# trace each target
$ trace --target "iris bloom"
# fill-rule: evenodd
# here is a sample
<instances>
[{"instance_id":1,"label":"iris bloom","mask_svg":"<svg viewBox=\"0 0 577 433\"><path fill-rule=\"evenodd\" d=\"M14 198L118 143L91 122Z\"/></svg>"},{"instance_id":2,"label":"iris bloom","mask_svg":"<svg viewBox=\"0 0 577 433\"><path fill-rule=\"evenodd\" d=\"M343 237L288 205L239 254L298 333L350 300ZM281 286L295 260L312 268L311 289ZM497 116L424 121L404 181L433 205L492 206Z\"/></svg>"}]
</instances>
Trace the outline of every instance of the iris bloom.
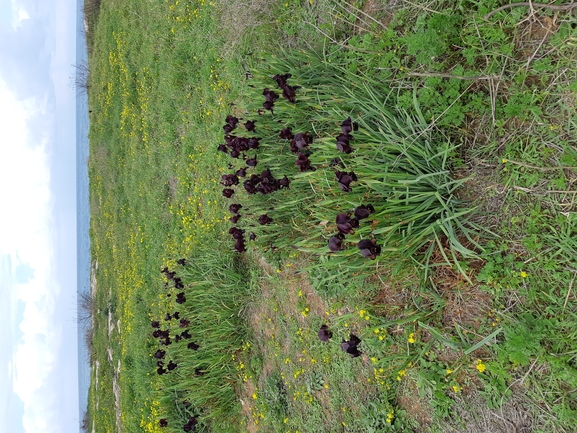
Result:
<instances>
[{"instance_id":1,"label":"iris bloom","mask_svg":"<svg viewBox=\"0 0 577 433\"><path fill-rule=\"evenodd\" d=\"M359 249L361 254L365 257L374 260L381 252L381 246L377 245L376 239L369 240L364 238L363 240L359 241L357 245Z\"/></svg>"},{"instance_id":2,"label":"iris bloom","mask_svg":"<svg viewBox=\"0 0 577 433\"><path fill-rule=\"evenodd\" d=\"M254 157L246 160L246 165L250 167L255 167L257 164L257 156L255 155Z\"/></svg>"},{"instance_id":3,"label":"iris bloom","mask_svg":"<svg viewBox=\"0 0 577 433\"><path fill-rule=\"evenodd\" d=\"M353 172L349 172L349 173L337 171L336 170L335 175L338 183L341 190L345 192L351 192L352 188L350 187L350 183L357 180L357 175Z\"/></svg>"},{"instance_id":4,"label":"iris bloom","mask_svg":"<svg viewBox=\"0 0 577 433\"><path fill-rule=\"evenodd\" d=\"M248 120L244 125L247 131L251 132L255 130L255 121Z\"/></svg>"},{"instance_id":5,"label":"iris bloom","mask_svg":"<svg viewBox=\"0 0 577 433\"><path fill-rule=\"evenodd\" d=\"M374 207L370 204L366 205L361 204L361 205L354 209L354 213L355 217L359 220L364 219L371 215L371 214L375 212L375 211Z\"/></svg>"},{"instance_id":6,"label":"iris bloom","mask_svg":"<svg viewBox=\"0 0 577 433\"><path fill-rule=\"evenodd\" d=\"M290 128L287 127L287 128L282 129L279 133L279 138L283 139L284 140L291 140L295 137L294 136Z\"/></svg>"},{"instance_id":7,"label":"iris bloom","mask_svg":"<svg viewBox=\"0 0 577 433\"><path fill-rule=\"evenodd\" d=\"M259 216L259 224L264 225L270 224L273 220L272 218L271 218L266 214Z\"/></svg>"},{"instance_id":8,"label":"iris bloom","mask_svg":"<svg viewBox=\"0 0 577 433\"><path fill-rule=\"evenodd\" d=\"M341 234L355 234L353 229L359 227L358 221L354 218L350 218L348 214L341 213L337 215L336 220L337 228Z\"/></svg>"},{"instance_id":9,"label":"iris bloom","mask_svg":"<svg viewBox=\"0 0 577 433\"><path fill-rule=\"evenodd\" d=\"M359 351L357 347L361 342L360 338L353 334L350 334L349 339L349 341L343 341L341 344L341 349L349 354L352 358L360 356L363 353Z\"/></svg>"},{"instance_id":10,"label":"iris bloom","mask_svg":"<svg viewBox=\"0 0 577 433\"><path fill-rule=\"evenodd\" d=\"M339 234L332 236L329 240L328 244L329 250L333 252L337 252L345 249L345 247L343 243L344 237L345 236L341 233L337 233Z\"/></svg>"},{"instance_id":11,"label":"iris bloom","mask_svg":"<svg viewBox=\"0 0 577 433\"><path fill-rule=\"evenodd\" d=\"M349 115L349 117L343 121L341 125L341 129L342 133L347 134L348 134L352 131L357 131L358 129L358 123L356 122L352 122L352 121Z\"/></svg>"},{"instance_id":12,"label":"iris bloom","mask_svg":"<svg viewBox=\"0 0 577 433\"><path fill-rule=\"evenodd\" d=\"M318 332L318 336L321 341L325 342L332 338L332 332L329 330L327 325L325 324L323 324Z\"/></svg>"}]
</instances>

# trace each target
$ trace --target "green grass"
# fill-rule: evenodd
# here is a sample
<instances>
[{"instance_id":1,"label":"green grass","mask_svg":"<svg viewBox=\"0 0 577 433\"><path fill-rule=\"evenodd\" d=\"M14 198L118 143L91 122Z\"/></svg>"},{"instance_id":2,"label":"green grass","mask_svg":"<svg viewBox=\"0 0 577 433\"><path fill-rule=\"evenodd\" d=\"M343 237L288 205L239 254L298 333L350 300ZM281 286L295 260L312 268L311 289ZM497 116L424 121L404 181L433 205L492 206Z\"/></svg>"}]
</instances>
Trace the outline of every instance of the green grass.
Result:
<instances>
[{"instance_id":1,"label":"green grass","mask_svg":"<svg viewBox=\"0 0 577 433\"><path fill-rule=\"evenodd\" d=\"M443 431L478 427L478 414L520 417L520 406L535 431L572 431L577 408L575 269L576 70L576 21L570 14L514 7L486 19L482 17L502 3L495 1L438 0L423 7L407 4L390 11L383 2L300 1L232 3L182 0L161 2L102 0L100 11L90 14L90 163L93 258L98 261L93 344L93 370L89 414L96 431L181 431L190 416L199 415L199 431ZM291 71L290 84L299 86L295 108L279 99L275 114L257 117L257 134L264 134L257 173L269 165L275 176L290 175L291 189L251 199L242 224L259 235L243 256L233 253L227 201L221 197L220 175L229 172L227 156L216 151L226 114L246 117L262 104L261 86L275 87L271 74ZM179 367L172 373L158 377L152 355L157 348L150 323L176 308L193 323L193 338L205 341L196 352L174 342L167 351ZM352 193L341 193L327 163L337 155L334 142L341 121L349 115L360 123L351 154L341 156L346 168L358 174ZM372 221L347 238L348 250L328 256L326 242L335 231L335 215L370 201L377 210ZM278 118L297 132L314 132L313 173L297 173L294 158L275 137ZM182 274L187 303L175 306L176 289L166 298L165 277L159 271L166 266ZM361 258L353 244L361 237L375 237L385 251L375 262ZM338 347L351 331L361 338L362 357L352 359ZM248 218L270 210L276 226L252 226ZM321 344L315 334L324 322L334 333L332 341ZM389 223L388 217L410 220L409 228ZM403 154L407 164L386 164ZM185 268L175 264L180 257L189 260ZM162 322L178 333L176 322ZM168 419L168 428L159 428L161 418Z\"/></svg>"}]
</instances>

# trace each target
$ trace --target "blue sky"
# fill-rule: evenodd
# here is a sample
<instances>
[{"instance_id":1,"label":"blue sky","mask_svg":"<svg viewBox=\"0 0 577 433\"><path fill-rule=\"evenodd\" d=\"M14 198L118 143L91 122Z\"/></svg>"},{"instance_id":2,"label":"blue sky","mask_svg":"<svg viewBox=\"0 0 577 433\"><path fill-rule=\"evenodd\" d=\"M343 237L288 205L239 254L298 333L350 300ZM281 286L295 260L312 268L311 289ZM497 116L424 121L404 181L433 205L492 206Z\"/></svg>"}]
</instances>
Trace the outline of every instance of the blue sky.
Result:
<instances>
[{"instance_id":1,"label":"blue sky","mask_svg":"<svg viewBox=\"0 0 577 433\"><path fill-rule=\"evenodd\" d=\"M76 332L76 216L75 89L70 85L76 59L76 0L0 0L0 200L2 207L0 214L0 345L0 433L65 433L78 431L77 341Z\"/></svg>"}]
</instances>

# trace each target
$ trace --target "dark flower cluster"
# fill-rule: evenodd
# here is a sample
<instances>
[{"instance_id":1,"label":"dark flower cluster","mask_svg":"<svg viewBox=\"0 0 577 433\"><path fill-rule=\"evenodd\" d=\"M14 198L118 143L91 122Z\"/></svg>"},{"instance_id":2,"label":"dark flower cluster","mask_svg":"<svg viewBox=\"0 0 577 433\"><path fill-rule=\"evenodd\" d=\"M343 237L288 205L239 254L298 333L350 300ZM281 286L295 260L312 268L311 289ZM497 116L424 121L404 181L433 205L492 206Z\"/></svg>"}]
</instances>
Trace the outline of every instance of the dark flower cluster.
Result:
<instances>
[{"instance_id":1,"label":"dark flower cluster","mask_svg":"<svg viewBox=\"0 0 577 433\"><path fill-rule=\"evenodd\" d=\"M350 145L350 141L354 140L354 137L349 132L358 130L358 123L352 121L350 117L349 117L343 121L341 125L341 133L337 136L336 141L337 150L344 153L348 154L352 153L353 149Z\"/></svg>"},{"instance_id":2,"label":"dark flower cluster","mask_svg":"<svg viewBox=\"0 0 577 433\"><path fill-rule=\"evenodd\" d=\"M245 240L244 236L245 230L240 229L237 227L230 227L229 232L235 240L235 245L234 247L237 252L242 252L246 251L246 247Z\"/></svg>"},{"instance_id":3,"label":"dark flower cluster","mask_svg":"<svg viewBox=\"0 0 577 433\"><path fill-rule=\"evenodd\" d=\"M282 97L292 103L296 103L296 91L299 87L288 85L287 79L291 78L291 74L278 74L272 77L277 84L280 89L282 89Z\"/></svg>"},{"instance_id":4,"label":"dark flower cluster","mask_svg":"<svg viewBox=\"0 0 577 433\"><path fill-rule=\"evenodd\" d=\"M267 167L260 175L256 174L251 175L250 178L246 179L243 183L245 189L248 194L254 194L258 192L262 194L270 194L284 188L289 188L290 180L285 176L281 179L275 179L271 172Z\"/></svg>"},{"instance_id":5,"label":"dark flower cluster","mask_svg":"<svg viewBox=\"0 0 577 433\"><path fill-rule=\"evenodd\" d=\"M350 213L342 213L337 215L336 222L338 233L329 238L328 245L330 252L337 252L345 249L344 241L345 235L354 234L354 230L360 226L360 220L368 218L375 210L371 204L363 205L363 204L354 209L352 217ZM381 247L377 244L375 239L369 240L365 239L358 242L357 246L363 256L374 260L381 252Z\"/></svg>"},{"instance_id":6,"label":"dark flower cluster","mask_svg":"<svg viewBox=\"0 0 577 433\"><path fill-rule=\"evenodd\" d=\"M336 179L340 188L344 192L351 192L352 190L350 185L352 182L357 181L357 177L355 173L351 171L352 172L342 172L337 170L335 173Z\"/></svg>"},{"instance_id":7,"label":"dark flower cluster","mask_svg":"<svg viewBox=\"0 0 577 433\"><path fill-rule=\"evenodd\" d=\"M265 102L263 103L263 107L267 110L273 112L274 103L278 100L279 96L278 94L271 90L267 88L266 87L263 91L263 96L265 96Z\"/></svg>"},{"instance_id":8,"label":"dark flower cluster","mask_svg":"<svg viewBox=\"0 0 577 433\"><path fill-rule=\"evenodd\" d=\"M247 169L258 164L257 157L247 158L244 153L250 149L256 150L259 146L259 138L253 137L243 137L230 134L238 127L239 119L232 115L228 115L223 126L225 143L218 146L218 150L228 154L233 158L245 160L246 167L239 168L235 173L221 175L221 184L225 187L221 194L227 198L232 198L236 192L233 187L240 184L240 178L247 178L241 183L248 195L259 193L264 195L273 193L281 189L289 189L290 181L286 175L281 178L275 178L268 167L261 174L255 173L247 177ZM297 162L301 171L311 170L310 161L300 150L305 151L307 147L312 141L312 135L308 132L295 135L287 128L280 133L281 137L291 141L291 149L295 148L295 153L302 155L301 162ZM295 101L297 87L291 86L287 83L290 74L276 75L274 79L283 92L283 97L291 102ZM244 235L245 231L237 227L231 227L229 233L235 241L234 249L238 252L246 252L246 240ZM263 91L265 98L264 108L272 111L274 104L279 98L278 94L268 88ZM237 224L242 216L239 211L244 207L239 203L229 205L229 210L232 214L229 219L233 224ZM270 224L273 220L268 214L258 215L258 224L263 225ZM256 132L256 121L248 120L243 125L248 132ZM248 239L252 241L256 239L256 235L252 232ZM234 168L231 163L228 168Z\"/></svg>"},{"instance_id":9,"label":"dark flower cluster","mask_svg":"<svg viewBox=\"0 0 577 433\"><path fill-rule=\"evenodd\" d=\"M159 319L151 321L151 326L154 330L152 336L158 339L160 345L165 348L158 348L152 356L156 361L157 374L163 375L178 368L178 364L171 359L166 365L164 360L167 355L168 346L181 341L191 339L192 335L188 329L184 329L179 333L176 331L171 339L170 321L178 321L175 330L186 328L190 325L190 320L185 318L181 317L179 311L171 312L167 312L164 318L164 322L168 322L169 329L162 329ZM171 271L166 267L160 271L165 276L168 281L175 281L175 288L184 288L182 280L176 276L176 271ZM181 292L176 295L176 303L182 304L186 301L185 292ZM192 342L187 345L188 349L197 350L200 346L196 343ZM182 266L186 265L186 259L179 259L178 264ZM172 296L168 292L167 297Z\"/></svg>"},{"instance_id":10,"label":"dark flower cluster","mask_svg":"<svg viewBox=\"0 0 577 433\"><path fill-rule=\"evenodd\" d=\"M348 342L344 340L341 344L341 349L347 353L353 358L360 356L363 353L358 350L358 346L361 342L360 338L353 334L350 334ZM332 331L329 330L327 325L323 324L318 332L318 337L321 341L325 342L329 341L332 337Z\"/></svg>"},{"instance_id":11,"label":"dark flower cluster","mask_svg":"<svg viewBox=\"0 0 577 433\"><path fill-rule=\"evenodd\" d=\"M361 342L360 338L353 334L350 334L348 342L344 340L341 344L341 349L349 354L353 358L360 356L363 353L358 350L358 346Z\"/></svg>"},{"instance_id":12,"label":"dark flower cluster","mask_svg":"<svg viewBox=\"0 0 577 433\"><path fill-rule=\"evenodd\" d=\"M196 427L198 423L198 417L196 416L191 416L186 424L184 424L183 429L186 432L191 432L196 430Z\"/></svg>"},{"instance_id":13,"label":"dark flower cluster","mask_svg":"<svg viewBox=\"0 0 577 433\"><path fill-rule=\"evenodd\" d=\"M309 146L313 141L313 137L310 132L298 133L293 135L292 131L289 127L282 129L279 133L279 138L290 141L290 151L296 154L297 158L295 164L298 167L300 172L313 171L315 170L308 157L309 151L308 153Z\"/></svg>"}]
</instances>

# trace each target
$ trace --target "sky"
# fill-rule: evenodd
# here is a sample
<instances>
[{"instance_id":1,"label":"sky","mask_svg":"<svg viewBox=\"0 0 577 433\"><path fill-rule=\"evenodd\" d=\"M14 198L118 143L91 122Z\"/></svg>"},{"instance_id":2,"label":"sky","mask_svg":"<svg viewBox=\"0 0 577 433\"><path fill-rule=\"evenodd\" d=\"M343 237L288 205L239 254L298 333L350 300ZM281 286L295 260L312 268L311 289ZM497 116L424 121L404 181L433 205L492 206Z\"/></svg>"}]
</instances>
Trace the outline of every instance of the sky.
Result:
<instances>
[{"instance_id":1,"label":"sky","mask_svg":"<svg viewBox=\"0 0 577 433\"><path fill-rule=\"evenodd\" d=\"M0 433L66 433L78 431L78 376L76 318L76 180L75 90L71 84L76 58L76 0L0 0L0 335Z\"/></svg>"}]
</instances>

